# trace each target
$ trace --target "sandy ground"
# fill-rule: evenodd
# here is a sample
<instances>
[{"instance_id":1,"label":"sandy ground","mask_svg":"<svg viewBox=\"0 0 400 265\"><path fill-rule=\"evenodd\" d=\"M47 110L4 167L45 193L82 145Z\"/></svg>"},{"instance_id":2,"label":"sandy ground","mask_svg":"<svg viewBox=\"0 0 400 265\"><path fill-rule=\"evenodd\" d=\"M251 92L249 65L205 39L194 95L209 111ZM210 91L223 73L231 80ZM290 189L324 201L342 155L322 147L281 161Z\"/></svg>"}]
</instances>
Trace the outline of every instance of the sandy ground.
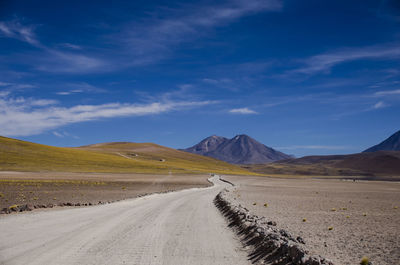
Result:
<instances>
[{"instance_id":1,"label":"sandy ground","mask_svg":"<svg viewBox=\"0 0 400 265\"><path fill-rule=\"evenodd\" d=\"M56 173L4 172L0 172L0 210L13 205L22 205L26 204L33 205L57 205L61 203L83 204L87 203L96 204L100 202L107 202L133 198L145 194L178 190L196 187L205 187L211 185L206 179L210 176L204 175L150 175L118 174Z\"/></svg>"},{"instance_id":2,"label":"sandy ground","mask_svg":"<svg viewBox=\"0 0 400 265\"><path fill-rule=\"evenodd\" d=\"M109 204L91 207L71 208L60 208L50 211L35 211L12 215L0 215L0 264L118 264L159 265L157 264L216 265L249 264L246 253L241 250L241 246L227 226L225 220L213 204L213 199L227 184L215 179L216 186L200 189L193 189L163 194L156 194Z\"/></svg>"},{"instance_id":3,"label":"sandy ground","mask_svg":"<svg viewBox=\"0 0 400 265\"><path fill-rule=\"evenodd\" d=\"M237 200L254 214L265 217L269 220L277 222L277 226L288 231L294 236L300 236L305 240L307 248L314 254L318 254L330 259L336 264L349 265L359 264L362 257L367 256L373 264L386 265L400 264L400 182L357 181L300 179L280 179L257 177L223 177L237 184L234 191L230 193L231 199Z\"/></svg>"},{"instance_id":4,"label":"sandy ground","mask_svg":"<svg viewBox=\"0 0 400 265\"><path fill-rule=\"evenodd\" d=\"M162 182L173 181L177 183L181 182L186 183L202 183L207 182L208 175L204 174L193 175L181 174L163 175L151 174L109 173L88 173L54 172L26 172L4 171L0 171L0 179L45 179L79 180L92 180L96 181L100 180L107 181L139 181L154 182L152 181Z\"/></svg>"}]
</instances>

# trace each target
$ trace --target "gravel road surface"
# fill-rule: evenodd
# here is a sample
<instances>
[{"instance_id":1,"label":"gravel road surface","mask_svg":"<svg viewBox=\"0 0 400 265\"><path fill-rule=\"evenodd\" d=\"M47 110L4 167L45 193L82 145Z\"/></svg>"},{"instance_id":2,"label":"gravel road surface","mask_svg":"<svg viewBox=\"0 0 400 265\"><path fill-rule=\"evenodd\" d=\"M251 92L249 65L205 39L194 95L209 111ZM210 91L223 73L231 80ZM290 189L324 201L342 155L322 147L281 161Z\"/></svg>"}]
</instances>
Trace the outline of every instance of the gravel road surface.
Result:
<instances>
[{"instance_id":1,"label":"gravel road surface","mask_svg":"<svg viewBox=\"0 0 400 265\"><path fill-rule=\"evenodd\" d=\"M227 228L226 222L213 204L213 200L220 190L228 184L222 182L216 176L212 180L215 186L206 188L198 188L163 194L156 194L136 199L127 200L115 203L83 208L55 209L48 211L37 211L20 214L5 215L0 217L0 264L61 264L136 264L140 265L177 264L187 265L210 264L222 265L243 264L250 264L245 253L241 248L240 243L236 240L232 231Z\"/></svg>"}]
</instances>

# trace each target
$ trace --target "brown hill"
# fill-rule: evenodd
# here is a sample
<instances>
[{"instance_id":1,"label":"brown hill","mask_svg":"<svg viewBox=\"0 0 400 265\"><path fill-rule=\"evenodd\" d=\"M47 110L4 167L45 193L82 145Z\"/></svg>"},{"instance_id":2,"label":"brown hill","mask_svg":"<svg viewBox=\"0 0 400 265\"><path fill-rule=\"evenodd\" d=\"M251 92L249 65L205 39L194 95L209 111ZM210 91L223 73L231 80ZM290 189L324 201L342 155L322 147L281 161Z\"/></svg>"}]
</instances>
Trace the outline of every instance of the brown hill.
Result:
<instances>
[{"instance_id":1,"label":"brown hill","mask_svg":"<svg viewBox=\"0 0 400 265\"><path fill-rule=\"evenodd\" d=\"M248 166L244 166L244 168L263 174L299 175L330 176L361 176L370 179L400 179L400 151L379 151L377 152L360 153L348 155L311 156L308 156L296 159L292 159L280 161L269 164L263 164Z\"/></svg>"}]
</instances>

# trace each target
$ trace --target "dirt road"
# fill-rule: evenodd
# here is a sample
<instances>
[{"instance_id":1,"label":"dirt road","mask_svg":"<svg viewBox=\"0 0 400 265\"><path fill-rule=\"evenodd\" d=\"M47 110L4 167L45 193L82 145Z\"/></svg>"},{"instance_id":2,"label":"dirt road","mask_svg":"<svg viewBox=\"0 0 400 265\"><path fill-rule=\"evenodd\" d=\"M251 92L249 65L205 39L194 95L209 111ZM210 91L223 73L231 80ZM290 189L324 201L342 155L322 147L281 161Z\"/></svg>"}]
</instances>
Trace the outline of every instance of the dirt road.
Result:
<instances>
[{"instance_id":1,"label":"dirt road","mask_svg":"<svg viewBox=\"0 0 400 265\"><path fill-rule=\"evenodd\" d=\"M179 264L191 265L206 264L228 265L235 264L249 264L246 254L240 248L240 244L234 237L233 232L229 230L223 218L213 204L213 199L226 184L214 177L212 181L216 184L212 187L186 190L165 194L156 194L145 197L92 207L41 211L5 216L0 217L0 264L136 264L140 265Z\"/></svg>"}]
</instances>

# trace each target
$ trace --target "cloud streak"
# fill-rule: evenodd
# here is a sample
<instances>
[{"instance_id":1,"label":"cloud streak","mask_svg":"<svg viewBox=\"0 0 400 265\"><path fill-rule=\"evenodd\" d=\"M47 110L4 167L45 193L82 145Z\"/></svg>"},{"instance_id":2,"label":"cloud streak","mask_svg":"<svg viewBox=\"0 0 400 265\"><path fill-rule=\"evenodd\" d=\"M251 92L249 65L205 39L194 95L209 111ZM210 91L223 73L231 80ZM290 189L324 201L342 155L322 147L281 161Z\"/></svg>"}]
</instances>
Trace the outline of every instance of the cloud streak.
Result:
<instances>
[{"instance_id":1,"label":"cloud streak","mask_svg":"<svg viewBox=\"0 0 400 265\"><path fill-rule=\"evenodd\" d=\"M37 46L42 46L36 38L36 36L34 32L34 27L31 25L22 25L19 21L15 20L11 21L5 22L0 22L0 32L3 36L20 40L21 41L26 42L32 45Z\"/></svg>"},{"instance_id":2,"label":"cloud streak","mask_svg":"<svg viewBox=\"0 0 400 265\"><path fill-rule=\"evenodd\" d=\"M229 113L234 114L242 114L246 115L253 114L258 114L257 112L246 107L244 108L238 108L229 110Z\"/></svg>"},{"instance_id":3,"label":"cloud streak","mask_svg":"<svg viewBox=\"0 0 400 265\"><path fill-rule=\"evenodd\" d=\"M389 106L389 105L382 101L381 101L377 102L377 103L373 105L372 109L379 109L384 108Z\"/></svg>"},{"instance_id":4,"label":"cloud streak","mask_svg":"<svg viewBox=\"0 0 400 265\"><path fill-rule=\"evenodd\" d=\"M70 83L62 86L66 87L65 88L65 90L57 92L54 94L61 95L68 95L82 93L105 93L108 91L107 90L92 85L85 82L82 82L78 83Z\"/></svg>"},{"instance_id":5,"label":"cloud streak","mask_svg":"<svg viewBox=\"0 0 400 265\"><path fill-rule=\"evenodd\" d=\"M205 6L189 6L181 10L177 10L175 14L166 18L148 20L141 23L133 23L129 25L117 39L124 39L123 45L132 53L136 56L133 64L147 64L162 59L170 53L172 48L183 42L196 39L200 36L204 35L204 32L213 28L233 21L245 16L260 12L271 11L279 11L282 7L281 1L277 0L238 0L236 1L229 1L223 5Z\"/></svg>"},{"instance_id":6,"label":"cloud streak","mask_svg":"<svg viewBox=\"0 0 400 265\"><path fill-rule=\"evenodd\" d=\"M354 48L350 48L344 49L334 52L330 52L317 55L308 58L303 61L303 66L297 69L290 71L290 73L311 74L315 74L321 72L328 72L335 66L339 64L353 61L362 60L391 60L400 58L400 47L397 43L396 45L384 45L368 47Z\"/></svg>"},{"instance_id":7,"label":"cloud streak","mask_svg":"<svg viewBox=\"0 0 400 265\"><path fill-rule=\"evenodd\" d=\"M103 60L85 55L70 52L66 52L50 49L45 49L45 56L43 57L38 56L37 61L38 65L36 69L47 72L76 73L100 72L109 71L114 67L106 64Z\"/></svg>"},{"instance_id":8,"label":"cloud streak","mask_svg":"<svg viewBox=\"0 0 400 265\"><path fill-rule=\"evenodd\" d=\"M387 96L400 95L400 89L395 89L397 90L389 90L383 91L379 91L374 94L376 96Z\"/></svg>"},{"instance_id":9,"label":"cloud streak","mask_svg":"<svg viewBox=\"0 0 400 265\"><path fill-rule=\"evenodd\" d=\"M38 134L43 132L70 124L90 121L118 117L125 117L155 115L189 108L193 108L213 104L213 101L176 101L156 102L145 104L117 103L111 103L96 105L79 105L68 107L64 107L58 106L56 101L44 99L31 99L19 98L15 99L5 96L0 99L0 134L7 136L24 136Z\"/></svg>"},{"instance_id":10,"label":"cloud streak","mask_svg":"<svg viewBox=\"0 0 400 265\"><path fill-rule=\"evenodd\" d=\"M168 13L158 13L156 17L120 23L113 30L121 33L113 34L104 33L99 39L104 43L95 43L93 49L85 49L81 46L67 42L63 42L52 46L41 42L35 31L36 26L23 24L19 18L11 21L0 21L0 36L16 39L30 44L38 49L38 51L30 51L18 57L14 56L9 59L9 63L18 63L31 65L36 70L53 73L67 73L72 74L106 72L128 67L155 63L171 55L172 51L181 43L196 40L218 26L222 26L246 16L267 11L279 11L282 7L282 0L230 0L222 4L202 5L187 4ZM102 44L107 45L99 53L97 48ZM156 12L163 9L159 8Z\"/></svg>"},{"instance_id":11,"label":"cloud streak","mask_svg":"<svg viewBox=\"0 0 400 265\"><path fill-rule=\"evenodd\" d=\"M39 49L39 51L26 54L20 57L16 56L12 58L12 62L16 61L20 61L24 64L31 64L38 70L48 72L79 73L111 71L114 68L106 64L103 60L80 53L68 51L67 52L49 47L41 43L37 37L35 31L35 26L22 24L19 20L14 20L10 21L0 21L0 36L16 39L27 43ZM66 48L78 50L79 46L71 44Z\"/></svg>"}]
</instances>

